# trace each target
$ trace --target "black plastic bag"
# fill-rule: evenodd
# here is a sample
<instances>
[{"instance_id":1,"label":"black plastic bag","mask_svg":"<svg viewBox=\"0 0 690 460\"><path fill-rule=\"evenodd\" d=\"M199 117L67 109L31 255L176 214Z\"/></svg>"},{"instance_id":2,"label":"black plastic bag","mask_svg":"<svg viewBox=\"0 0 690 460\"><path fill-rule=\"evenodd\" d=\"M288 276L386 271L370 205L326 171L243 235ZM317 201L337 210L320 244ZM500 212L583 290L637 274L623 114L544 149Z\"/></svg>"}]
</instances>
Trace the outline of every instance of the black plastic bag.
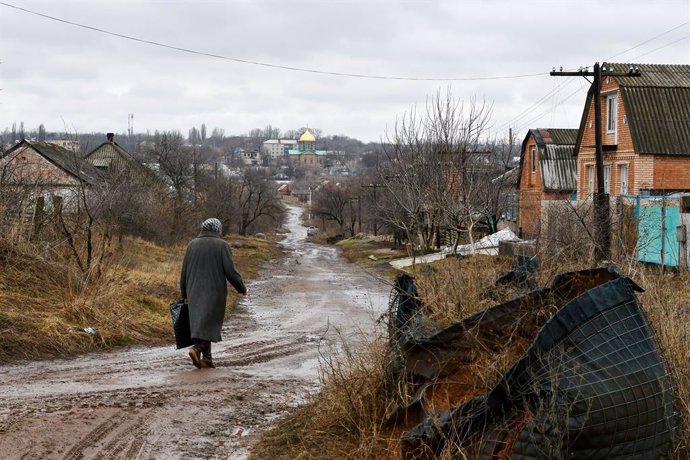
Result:
<instances>
[{"instance_id":1,"label":"black plastic bag","mask_svg":"<svg viewBox=\"0 0 690 460\"><path fill-rule=\"evenodd\" d=\"M191 336L188 306L183 300L179 300L170 304L170 310L173 328L176 340L177 349L188 347L194 344Z\"/></svg>"}]
</instances>

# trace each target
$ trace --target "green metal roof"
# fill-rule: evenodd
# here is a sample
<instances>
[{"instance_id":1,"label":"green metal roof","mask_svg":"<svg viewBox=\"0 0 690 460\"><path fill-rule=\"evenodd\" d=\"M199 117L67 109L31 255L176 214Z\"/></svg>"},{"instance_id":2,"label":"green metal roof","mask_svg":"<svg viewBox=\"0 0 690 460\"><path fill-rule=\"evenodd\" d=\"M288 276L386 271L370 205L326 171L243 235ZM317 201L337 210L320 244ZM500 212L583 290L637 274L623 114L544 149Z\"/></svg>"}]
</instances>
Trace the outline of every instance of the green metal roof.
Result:
<instances>
[{"instance_id":1,"label":"green metal roof","mask_svg":"<svg viewBox=\"0 0 690 460\"><path fill-rule=\"evenodd\" d=\"M309 151L302 151L298 149L291 149L287 151L289 155L300 155L306 153L313 153L317 155L318 156L325 156L328 152L323 150Z\"/></svg>"}]
</instances>

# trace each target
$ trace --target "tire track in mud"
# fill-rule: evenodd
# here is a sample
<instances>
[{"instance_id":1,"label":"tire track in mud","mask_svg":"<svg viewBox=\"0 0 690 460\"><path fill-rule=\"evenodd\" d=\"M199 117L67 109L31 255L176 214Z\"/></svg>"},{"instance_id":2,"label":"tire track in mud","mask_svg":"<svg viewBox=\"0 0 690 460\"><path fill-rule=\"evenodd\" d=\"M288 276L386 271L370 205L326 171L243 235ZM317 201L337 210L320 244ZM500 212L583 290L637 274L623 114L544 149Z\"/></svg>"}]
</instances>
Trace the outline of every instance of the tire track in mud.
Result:
<instances>
[{"instance_id":1,"label":"tire track in mud","mask_svg":"<svg viewBox=\"0 0 690 460\"><path fill-rule=\"evenodd\" d=\"M372 304L383 312L388 296L388 287L338 258L333 248L318 246L305 241L306 229L299 224L299 212L293 208L287 225L292 230L283 243L284 256L266 265L259 280L249 283L250 297L242 302L229 317L223 328L224 341L213 345L214 360L219 368L196 370L191 365L186 350L176 350L171 346L156 348L138 347L106 353L94 353L71 359L21 363L4 366L0 370L0 455L3 460L24 458L57 459L215 458L244 459L261 433L318 387L318 356L341 339L332 331L352 332L373 326Z\"/></svg>"},{"instance_id":2,"label":"tire track in mud","mask_svg":"<svg viewBox=\"0 0 690 460\"><path fill-rule=\"evenodd\" d=\"M149 415L150 411L148 410L141 413L133 420L128 420L127 423L121 424L112 429L106 434L105 438L113 438L92 456L94 460L109 460L115 458L131 459L135 457L131 454L134 452L139 452L145 441L147 433L140 430L139 428L143 423L146 415ZM113 453L119 453L122 455L113 457Z\"/></svg>"},{"instance_id":3,"label":"tire track in mud","mask_svg":"<svg viewBox=\"0 0 690 460\"><path fill-rule=\"evenodd\" d=\"M239 354L239 356L231 358L224 358L217 361L220 365L236 367L241 367L264 363L275 359L281 357L293 355L299 353L307 348L307 342L303 341L299 342L293 341L272 341L270 342L255 342L247 344L243 347L247 350Z\"/></svg>"},{"instance_id":4,"label":"tire track in mud","mask_svg":"<svg viewBox=\"0 0 690 460\"><path fill-rule=\"evenodd\" d=\"M79 460L84 458L84 452L86 449L91 448L109 433L125 422L127 420L119 415L121 414L115 414L102 423L84 437L66 453L65 458L67 460Z\"/></svg>"}]
</instances>

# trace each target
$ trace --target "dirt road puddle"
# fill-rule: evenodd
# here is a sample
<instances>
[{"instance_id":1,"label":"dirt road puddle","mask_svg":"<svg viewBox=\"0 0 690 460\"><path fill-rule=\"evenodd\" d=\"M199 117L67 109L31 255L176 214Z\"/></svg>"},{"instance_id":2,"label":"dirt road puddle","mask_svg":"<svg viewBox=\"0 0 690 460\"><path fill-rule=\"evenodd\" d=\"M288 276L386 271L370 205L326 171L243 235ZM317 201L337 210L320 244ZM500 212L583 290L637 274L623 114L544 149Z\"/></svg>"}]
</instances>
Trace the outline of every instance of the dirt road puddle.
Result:
<instances>
[{"instance_id":1,"label":"dirt road puddle","mask_svg":"<svg viewBox=\"0 0 690 460\"><path fill-rule=\"evenodd\" d=\"M287 224L290 231L282 242L286 255L266 264L259 279L249 284L250 295L229 317L223 329L223 342L214 345L214 359L218 369L195 370L184 350L174 350L174 346L151 348L140 347L104 353L94 353L72 359L20 363L0 367L0 450L3 459L36 458L77 459L246 458L260 434L288 409L304 400L305 394L318 390L319 352L323 353L342 340L355 340L371 331L375 320L386 307L389 286L339 258L334 248L316 245L306 241L306 228L300 225L300 209L291 206Z\"/></svg>"}]
</instances>

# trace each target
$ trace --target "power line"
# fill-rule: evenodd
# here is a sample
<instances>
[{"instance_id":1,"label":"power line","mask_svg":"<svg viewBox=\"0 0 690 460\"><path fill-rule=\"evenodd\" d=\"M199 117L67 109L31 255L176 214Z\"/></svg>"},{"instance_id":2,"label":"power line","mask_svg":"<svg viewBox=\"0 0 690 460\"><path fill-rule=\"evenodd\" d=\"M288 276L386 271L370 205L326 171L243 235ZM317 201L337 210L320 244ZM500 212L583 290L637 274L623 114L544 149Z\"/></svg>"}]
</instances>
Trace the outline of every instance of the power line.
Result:
<instances>
[{"instance_id":1,"label":"power line","mask_svg":"<svg viewBox=\"0 0 690 460\"><path fill-rule=\"evenodd\" d=\"M516 131L521 131L524 127L528 127L545 116L552 112L558 107L562 105L577 94L582 91L583 87L579 87L573 92L557 103L549 110L542 113L528 122L518 126Z\"/></svg>"},{"instance_id":2,"label":"power line","mask_svg":"<svg viewBox=\"0 0 690 460\"><path fill-rule=\"evenodd\" d=\"M647 52L637 56L631 59L631 61L633 61L639 58L647 55L662 49L673 45L683 40L690 38L690 34L685 36L664 45Z\"/></svg>"},{"instance_id":3,"label":"power line","mask_svg":"<svg viewBox=\"0 0 690 460\"><path fill-rule=\"evenodd\" d=\"M690 24L690 21L687 21L663 32L657 35L635 45L634 46L616 54L604 60L608 61L614 58L622 55L630 51L650 42L665 35L686 25ZM632 59L637 59L636 57ZM649 53L654 51L654 50Z\"/></svg>"},{"instance_id":4,"label":"power line","mask_svg":"<svg viewBox=\"0 0 690 460\"><path fill-rule=\"evenodd\" d=\"M507 122L503 123L497 131L501 131L537 109L548 98L564 87L557 85L554 89L550 91L530 107L511 119ZM624 54L680 28L690 24L690 21L686 21L661 33L639 43L606 59L608 61ZM690 37L690 35L683 37L630 59L631 62L642 57L677 43ZM580 90L577 90L568 96L556 105L550 110L542 113L530 121L528 125L542 118L555 110L555 108L561 105L566 101L574 96ZM523 124L518 126L521 128L527 125Z\"/></svg>"},{"instance_id":5,"label":"power line","mask_svg":"<svg viewBox=\"0 0 690 460\"><path fill-rule=\"evenodd\" d=\"M203 56L245 64L291 71L325 75L368 79L414 81L470 81L495 80L525 78L548 75L548 73L541 73L497 76L463 77L416 77L396 76L376 75L355 73L339 72L305 68L275 64L227 56L185 48L114 32L88 25L71 21L20 7L1 1L0 5L57 22L124 39L136 42L173 50L190 54Z\"/></svg>"},{"instance_id":6,"label":"power line","mask_svg":"<svg viewBox=\"0 0 690 460\"><path fill-rule=\"evenodd\" d=\"M501 124L497 130L500 131L508 127L514 123L525 117L536 110L552 96L559 92L567 86L571 84L573 80L569 80L564 83L558 82L554 88L538 100L533 104L525 109L507 122Z\"/></svg>"}]
</instances>

